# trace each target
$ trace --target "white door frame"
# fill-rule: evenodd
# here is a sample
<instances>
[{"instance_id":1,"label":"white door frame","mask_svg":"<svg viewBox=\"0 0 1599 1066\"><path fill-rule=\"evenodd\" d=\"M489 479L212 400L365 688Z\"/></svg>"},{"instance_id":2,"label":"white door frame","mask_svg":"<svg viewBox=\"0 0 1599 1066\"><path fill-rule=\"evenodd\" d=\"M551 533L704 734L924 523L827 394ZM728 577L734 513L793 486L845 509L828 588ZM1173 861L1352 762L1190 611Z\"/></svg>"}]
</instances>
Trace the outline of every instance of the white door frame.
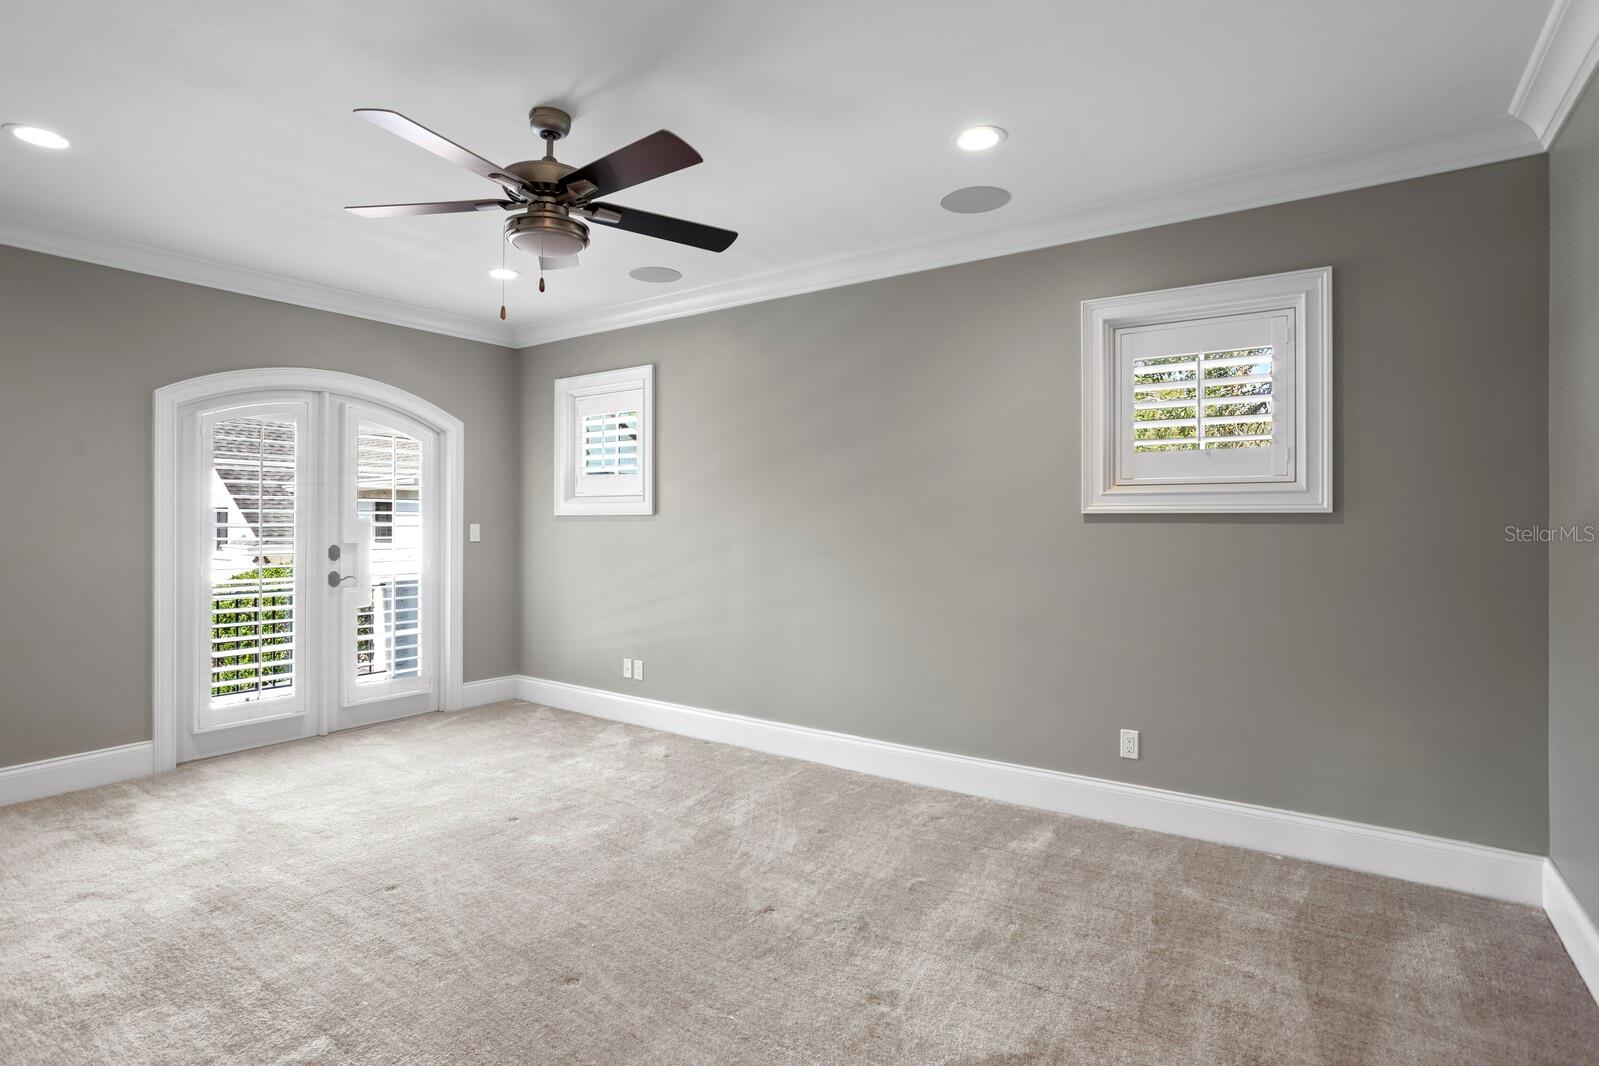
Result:
<instances>
[{"instance_id":1,"label":"white door frame","mask_svg":"<svg viewBox=\"0 0 1599 1066\"><path fill-rule=\"evenodd\" d=\"M444 649L438 664L439 709L456 710L463 705L464 481L464 423L435 404L397 388L371 379L333 371L304 368L264 368L211 374L167 385L154 392L153 633L152 687L154 768L157 773L176 767L180 721L179 631L184 587L179 563L179 498L185 472L180 469L179 414L186 406L258 391L291 390L330 393L393 408L438 433L444 507L440 554L445 563L440 579L444 608L438 647Z\"/></svg>"}]
</instances>

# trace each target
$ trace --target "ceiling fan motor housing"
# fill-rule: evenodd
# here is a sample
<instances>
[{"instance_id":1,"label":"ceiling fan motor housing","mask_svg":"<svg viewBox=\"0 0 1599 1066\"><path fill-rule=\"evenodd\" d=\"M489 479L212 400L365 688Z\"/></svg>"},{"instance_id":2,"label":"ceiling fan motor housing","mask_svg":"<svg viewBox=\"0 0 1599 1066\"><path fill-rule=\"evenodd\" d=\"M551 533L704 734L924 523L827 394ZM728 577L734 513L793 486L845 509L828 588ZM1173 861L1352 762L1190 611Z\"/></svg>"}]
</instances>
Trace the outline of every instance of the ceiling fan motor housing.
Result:
<instances>
[{"instance_id":1,"label":"ceiling fan motor housing","mask_svg":"<svg viewBox=\"0 0 1599 1066\"><path fill-rule=\"evenodd\" d=\"M511 245L521 251L547 258L565 258L582 252L589 243L589 233L587 225L569 218L565 208L555 204L535 203L525 211L508 219L505 226L505 235Z\"/></svg>"}]
</instances>

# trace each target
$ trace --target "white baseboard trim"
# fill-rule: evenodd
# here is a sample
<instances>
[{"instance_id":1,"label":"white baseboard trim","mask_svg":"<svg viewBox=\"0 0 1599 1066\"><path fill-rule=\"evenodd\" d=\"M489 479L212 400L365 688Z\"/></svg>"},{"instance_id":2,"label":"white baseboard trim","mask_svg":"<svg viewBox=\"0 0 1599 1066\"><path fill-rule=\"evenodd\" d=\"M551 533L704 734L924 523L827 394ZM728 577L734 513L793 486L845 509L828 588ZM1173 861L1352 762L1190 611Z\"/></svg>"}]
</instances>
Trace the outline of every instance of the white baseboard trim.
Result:
<instances>
[{"instance_id":1,"label":"white baseboard trim","mask_svg":"<svg viewBox=\"0 0 1599 1066\"><path fill-rule=\"evenodd\" d=\"M1544 857L1411 832L908 746L524 676L518 693L529 702L927 786L1084 817L1304 859L1535 906L1543 902Z\"/></svg>"},{"instance_id":2,"label":"white baseboard trim","mask_svg":"<svg viewBox=\"0 0 1599 1066\"><path fill-rule=\"evenodd\" d=\"M518 698L579 713L966 794L1314 861L1496 898L1542 906L1595 1000L1599 1002L1599 931L1551 861L1543 857L1405 831L930 750L541 679L514 675L465 683L466 708ZM153 745L149 741L0 768L0 806L150 775L154 769Z\"/></svg>"},{"instance_id":3,"label":"white baseboard trim","mask_svg":"<svg viewBox=\"0 0 1599 1066\"><path fill-rule=\"evenodd\" d=\"M153 743L146 741L137 743L0 768L0 806L113 783L149 775L155 772ZM472 707L520 697L523 679L515 675L465 683L463 707Z\"/></svg>"},{"instance_id":4,"label":"white baseboard trim","mask_svg":"<svg viewBox=\"0 0 1599 1066\"><path fill-rule=\"evenodd\" d=\"M1573 893L1552 860L1545 860L1543 874L1543 907L1578 971L1595 1000L1599 1003L1599 929Z\"/></svg>"},{"instance_id":5,"label":"white baseboard trim","mask_svg":"<svg viewBox=\"0 0 1599 1066\"><path fill-rule=\"evenodd\" d=\"M146 741L126 745L0 768L0 806L118 782L150 775L153 771L153 743Z\"/></svg>"},{"instance_id":6,"label":"white baseboard trim","mask_svg":"<svg viewBox=\"0 0 1599 1066\"><path fill-rule=\"evenodd\" d=\"M522 698L522 686L524 679L516 674L464 683L462 709L470 708L507 700Z\"/></svg>"}]
</instances>

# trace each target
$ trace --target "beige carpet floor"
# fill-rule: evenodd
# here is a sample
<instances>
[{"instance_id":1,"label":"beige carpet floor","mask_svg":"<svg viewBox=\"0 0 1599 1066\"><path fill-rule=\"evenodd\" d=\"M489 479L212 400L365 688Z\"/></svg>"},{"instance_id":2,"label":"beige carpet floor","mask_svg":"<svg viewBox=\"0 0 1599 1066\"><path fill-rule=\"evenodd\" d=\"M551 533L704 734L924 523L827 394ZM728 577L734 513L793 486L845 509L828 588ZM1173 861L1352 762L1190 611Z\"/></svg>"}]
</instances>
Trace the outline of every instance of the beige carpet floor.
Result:
<instances>
[{"instance_id":1,"label":"beige carpet floor","mask_svg":"<svg viewBox=\"0 0 1599 1066\"><path fill-rule=\"evenodd\" d=\"M1316 865L964 797L511 702L461 714L429 716L187 766L173 774L0 809L0 1063L544 1063L555 1064L1498 1063L1599 1061L1599 1013L1541 911Z\"/></svg>"}]
</instances>

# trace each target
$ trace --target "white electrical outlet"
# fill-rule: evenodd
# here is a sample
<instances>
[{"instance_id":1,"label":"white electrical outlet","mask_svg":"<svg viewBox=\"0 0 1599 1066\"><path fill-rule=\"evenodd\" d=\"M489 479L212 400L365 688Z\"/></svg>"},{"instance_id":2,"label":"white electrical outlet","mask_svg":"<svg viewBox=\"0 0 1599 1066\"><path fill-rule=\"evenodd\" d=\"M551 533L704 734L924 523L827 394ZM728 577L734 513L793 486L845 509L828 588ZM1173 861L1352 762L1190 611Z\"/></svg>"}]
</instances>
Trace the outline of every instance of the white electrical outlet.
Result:
<instances>
[{"instance_id":1,"label":"white electrical outlet","mask_svg":"<svg viewBox=\"0 0 1599 1066\"><path fill-rule=\"evenodd\" d=\"M633 679L637 681L643 680L644 676L643 670L644 666L642 659L635 659L633 669Z\"/></svg>"},{"instance_id":2,"label":"white electrical outlet","mask_svg":"<svg viewBox=\"0 0 1599 1066\"><path fill-rule=\"evenodd\" d=\"M1119 755L1124 759L1139 759L1139 732L1135 730L1124 729L1120 731L1120 742Z\"/></svg>"},{"instance_id":3,"label":"white electrical outlet","mask_svg":"<svg viewBox=\"0 0 1599 1066\"><path fill-rule=\"evenodd\" d=\"M622 677L631 679L634 675L634 661L629 658L624 658L622 662Z\"/></svg>"},{"instance_id":4,"label":"white electrical outlet","mask_svg":"<svg viewBox=\"0 0 1599 1066\"><path fill-rule=\"evenodd\" d=\"M481 525L477 523L469 523L468 538L469 542L476 543L481 541Z\"/></svg>"}]
</instances>

